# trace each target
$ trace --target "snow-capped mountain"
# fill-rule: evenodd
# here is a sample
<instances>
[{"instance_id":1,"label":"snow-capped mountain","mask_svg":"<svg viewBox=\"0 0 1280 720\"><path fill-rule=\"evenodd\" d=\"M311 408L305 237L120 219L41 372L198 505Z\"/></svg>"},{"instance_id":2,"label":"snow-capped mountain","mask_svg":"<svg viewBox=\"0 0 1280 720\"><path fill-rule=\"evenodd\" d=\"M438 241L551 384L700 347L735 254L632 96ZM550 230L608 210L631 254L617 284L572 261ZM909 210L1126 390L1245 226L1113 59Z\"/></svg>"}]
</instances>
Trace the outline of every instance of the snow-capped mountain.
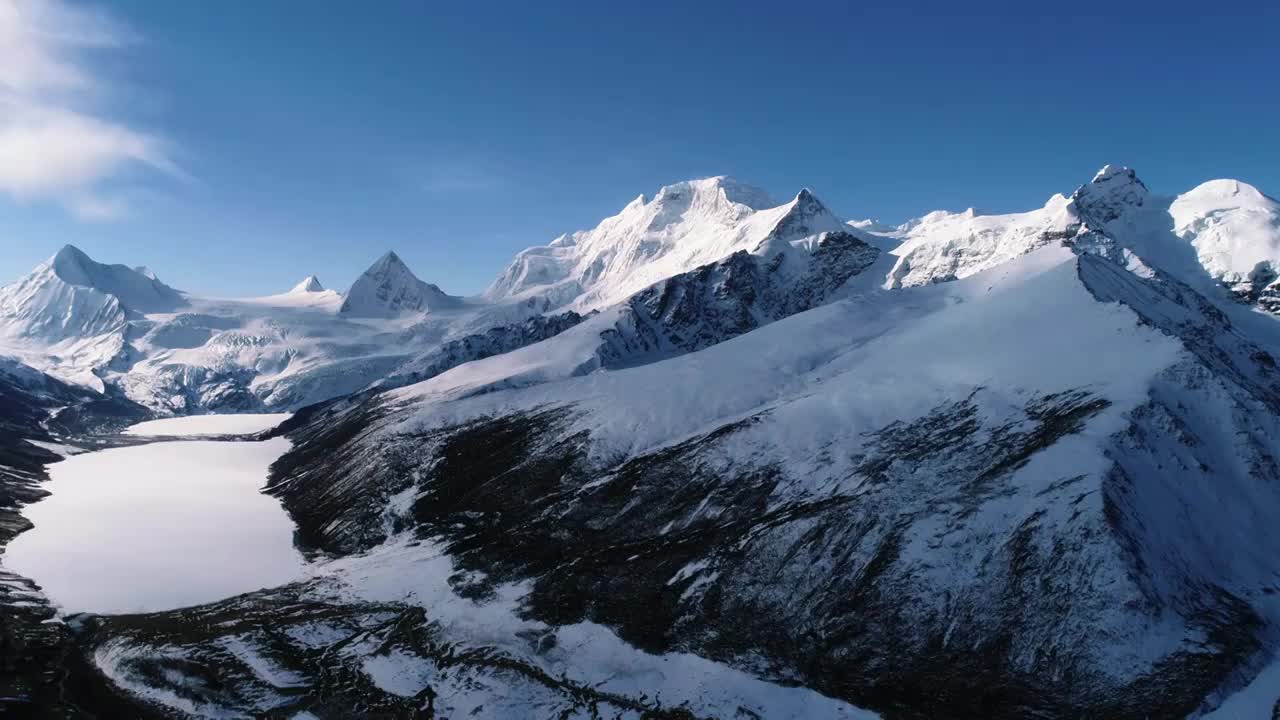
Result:
<instances>
[{"instance_id":1,"label":"snow-capped mountain","mask_svg":"<svg viewBox=\"0 0 1280 720\"><path fill-rule=\"evenodd\" d=\"M388 318L458 308L463 299L447 295L438 286L419 280L394 252L387 252L359 277L348 292L339 312L343 315L354 317Z\"/></svg>"},{"instance_id":2,"label":"snow-capped mountain","mask_svg":"<svg viewBox=\"0 0 1280 720\"><path fill-rule=\"evenodd\" d=\"M491 286L485 296L492 301L537 300L545 309L566 308L583 312L612 305L658 281L726 257L740 250L751 251L770 238L788 241L847 228L806 189L789 202L778 206L763 191L722 176L665 186L649 201L641 194L616 215L604 220L594 229L561 236L547 246L525 249Z\"/></svg>"},{"instance_id":3,"label":"snow-capped mountain","mask_svg":"<svg viewBox=\"0 0 1280 720\"><path fill-rule=\"evenodd\" d=\"M809 310L722 334L702 332L728 318L758 316L761 285L744 267L770 267L769 255L735 256L662 282L541 342L446 370L414 385L321 409L290 428L297 448L278 464L274 485L312 545L337 553L373 551L400 536L443 545L477 592L515 582L530 614L554 628L597 622L649 652L690 652L901 717L1182 717L1213 706L1250 682L1280 651L1275 557L1280 550L1280 373L1280 325L1199 278L1200 265L1183 263L1167 209L1128 169L1110 168L1054 206L1072 221L1045 238L1042 224L1018 217L1004 238L1022 250L960 279L886 289L887 270L867 243L851 282ZM592 361L622 319L632 327L665 327L666 353L643 346L615 366ZM423 669L440 661L418 654Z\"/></svg>"},{"instance_id":4,"label":"snow-capped mountain","mask_svg":"<svg viewBox=\"0 0 1280 720\"><path fill-rule=\"evenodd\" d=\"M153 409L301 408L282 428L294 447L274 465L269 487L297 521L299 541L333 559L315 578L197 608L99 622L82 639L86 656L119 687L169 711L232 715L448 712L546 710L550 716L867 718L862 706L894 718L1226 717L1242 704L1280 708L1280 534L1280 322L1273 314L1277 203L1244 183L1216 180L1173 198L1154 195L1130 168L1107 166L1089 182L1029 213L936 212L892 230L872 222L844 223L806 190L784 205L725 177L677 183L596 226L521 253L482 297L458 298L420 280L392 253L377 261L344 297L308 281L286 294L250 300L210 300L174 292L175 306L131 307L134 282L56 271L61 295L98 292L120 306L120 320L87 326L121 348L93 377ZM28 288L45 268L3 291L6 325L28 358L47 359L20 322L39 315ZM29 385L44 376L15 365Z\"/></svg>"},{"instance_id":5,"label":"snow-capped mountain","mask_svg":"<svg viewBox=\"0 0 1280 720\"><path fill-rule=\"evenodd\" d=\"M1243 300L1257 304L1270 312L1280 314L1280 219L1280 203L1264 194L1254 187L1236 180L1213 180L1175 198L1169 209L1177 235L1192 244L1202 265L1211 276L1225 284Z\"/></svg>"},{"instance_id":6,"label":"snow-capped mountain","mask_svg":"<svg viewBox=\"0 0 1280 720\"><path fill-rule=\"evenodd\" d=\"M104 265L94 262L78 249L68 245L21 280L4 288L0 296L0 321L6 335L52 344L95 336L120 330L131 313L135 315L148 311L167 311L182 304L182 296L150 276L121 265Z\"/></svg>"}]
</instances>

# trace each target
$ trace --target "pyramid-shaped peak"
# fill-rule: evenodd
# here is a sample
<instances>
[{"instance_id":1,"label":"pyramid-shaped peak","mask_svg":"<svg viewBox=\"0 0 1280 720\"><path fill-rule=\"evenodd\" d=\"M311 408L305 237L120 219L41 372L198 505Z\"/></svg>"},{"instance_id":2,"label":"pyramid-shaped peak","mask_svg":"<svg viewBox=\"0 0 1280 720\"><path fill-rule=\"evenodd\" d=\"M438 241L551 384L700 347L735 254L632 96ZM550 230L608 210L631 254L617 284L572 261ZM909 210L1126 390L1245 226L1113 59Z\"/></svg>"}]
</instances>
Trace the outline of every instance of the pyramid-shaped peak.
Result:
<instances>
[{"instance_id":1,"label":"pyramid-shaped peak","mask_svg":"<svg viewBox=\"0 0 1280 720\"><path fill-rule=\"evenodd\" d=\"M324 287L315 275L309 275L294 287L290 292L295 294L308 293L317 293L326 291Z\"/></svg>"},{"instance_id":2,"label":"pyramid-shaped peak","mask_svg":"<svg viewBox=\"0 0 1280 720\"><path fill-rule=\"evenodd\" d=\"M401 267L407 269L407 266L395 251L388 251L372 264L369 270Z\"/></svg>"},{"instance_id":3,"label":"pyramid-shaped peak","mask_svg":"<svg viewBox=\"0 0 1280 720\"><path fill-rule=\"evenodd\" d=\"M64 260L73 260L90 259L89 256L73 244L66 244L60 248L54 257L55 260L59 259Z\"/></svg>"},{"instance_id":4,"label":"pyramid-shaped peak","mask_svg":"<svg viewBox=\"0 0 1280 720\"><path fill-rule=\"evenodd\" d=\"M355 317L395 317L409 314L430 312L460 306L461 299L444 293L438 286L422 281L414 274L394 251L388 251L357 279L348 292L339 313Z\"/></svg>"},{"instance_id":5,"label":"pyramid-shaped peak","mask_svg":"<svg viewBox=\"0 0 1280 720\"><path fill-rule=\"evenodd\" d=\"M793 201L796 209L802 212L809 213L825 212L827 210L825 206L809 188L803 188L797 194Z\"/></svg>"},{"instance_id":6,"label":"pyramid-shaped peak","mask_svg":"<svg viewBox=\"0 0 1280 720\"><path fill-rule=\"evenodd\" d=\"M397 253L393 251L388 251L377 259L363 274L363 276L381 278L403 278L407 281L419 282L420 280Z\"/></svg>"},{"instance_id":7,"label":"pyramid-shaped peak","mask_svg":"<svg viewBox=\"0 0 1280 720\"><path fill-rule=\"evenodd\" d=\"M95 263L89 256L77 247L71 244L67 244L60 248L56 254L51 258L50 263L55 271L67 270L72 271L82 271L86 267Z\"/></svg>"}]
</instances>

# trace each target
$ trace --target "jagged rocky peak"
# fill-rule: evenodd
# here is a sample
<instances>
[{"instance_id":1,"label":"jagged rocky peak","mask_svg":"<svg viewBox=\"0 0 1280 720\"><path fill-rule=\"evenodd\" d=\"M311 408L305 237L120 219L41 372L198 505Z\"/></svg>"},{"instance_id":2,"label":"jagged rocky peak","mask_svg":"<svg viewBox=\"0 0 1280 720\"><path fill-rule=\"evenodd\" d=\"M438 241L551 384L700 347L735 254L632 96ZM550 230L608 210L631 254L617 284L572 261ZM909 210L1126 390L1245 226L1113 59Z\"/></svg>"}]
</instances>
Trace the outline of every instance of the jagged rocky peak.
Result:
<instances>
[{"instance_id":1,"label":"jagged rocky peak","mask_svg":"<svg viewBox=\"0 0 1280 720\"><path fill-rule=\"evenodd\" d=\"M309 275L302 281L293 287L290 294L303 294L324 292L325 288L315 275Z\"/></svg>"},{"instance_id":2,"label":"jagged rocky peak","mask_svg":"<svg viewBox=\"0 0 1280 720\"><path fill-rule=\"evenodd\" d=\"M1084 221L1101 227L1121 217L1131 209L1144 207L1147 203L1150 193L1133 169L1118 165L1106 165L1096 174L1091 182L1078 188L1073 194L1072 199Z\"/></svg>"},{"instance_id":3,"label":"jagged rocky peak","mask_svg":"<svg viewBox=\"0 0 1280 720\"><path fill-rule=\"evenodd\" d=\"M447 294L437 286L420 280L395 252L391 251L382 256L355 281L338 312L353 317L366 317L389 318L437 311L457 307L462 303L461 299Z\"/></svg>"}]
</instances>

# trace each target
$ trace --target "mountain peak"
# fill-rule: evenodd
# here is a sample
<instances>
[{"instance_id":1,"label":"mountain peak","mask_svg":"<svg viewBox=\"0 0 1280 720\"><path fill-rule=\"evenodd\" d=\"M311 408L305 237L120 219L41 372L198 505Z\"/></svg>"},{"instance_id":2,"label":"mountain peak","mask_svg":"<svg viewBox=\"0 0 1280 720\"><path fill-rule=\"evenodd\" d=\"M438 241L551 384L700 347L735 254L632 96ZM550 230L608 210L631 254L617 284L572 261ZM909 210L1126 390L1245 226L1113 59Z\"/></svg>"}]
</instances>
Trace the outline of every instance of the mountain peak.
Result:
<instances>
[{"instance_id":1,"label":"mountain peak","mask_svg":"<svg viewBox=\"0 0 1280 720\"><path fill-rule=\"evenodd\" d=\"M1174 234L1194 247L1201 266L1213 277L1225 283L1237 296L1250 302L1258 302L1263 294L1280 290L1280 284L1271 289L1280 266L1280 203L1248 184L1234 179L1218 179L1206 182L1175 198L1169 206Z\"/></svg>"},{"instance_id":2,"label":"mountain peak","mask_svg":"<svg viewBox=\"0 0 1280 720\"><path fill-rule=\"evenodd\" d=\"M376 260L372 267L405 266L404 261L399 257L395 251L390 250Z\"/></svg>"},{"instance_id":3,"label":"mountain peak","mask_svg":"<svg viewBox=\"0 0 1280 720\"><path fill-rule=\"evenodd\" d=\"M115 297L126 308L141 312L162 312L171 310L184 302L179 292L159 281L154 273L144 267L135 268L118 264L107 265L97 262L76 246L69 244L64 246L46 263L36 270L48 272L55 278L68 285L92 289Z\"/></svg>"},{"instance_id":4,"label":"mountain peak","mask_svg":"<svg viewBox=\"0 0 1280 720\"><path fill-rule=\"evenodd\" d=\"M324 287L315 275L309 275L302 281L293 287L290 294L317 293L326 291Z\"/></svg>"},{"instance_id":5,"label":"mountain peak","mask_svg":"<svg viewBox=\"0 0 1280 720\"><path fill-rule=\"evenodd\" d=\"M825 206L809 188L803 188L797 194L793 201L796 208L801 212L812 214L823 212L828 212Z\"/></svg>"},{"instance_id":6,"label":"mountain peak","mask_svg":"<svg viewBox=\"0 0 1280 720\"><path fill-rule=\"evenodd\" d=\"M722 201L745 206L753 210L760 210L777 205L764 190L736 180L726 175L720 175L683 181L662 187L654 197L654 201L664 204L679 203L686 203L691 206L712 204Z\"/></svg>"},{"instance_id":7,"label":"mountain peak","mask_svg":"<svg viewBox=\"0 0 1280 720\"><path fill-rule=\"evenodd\" d=\"M87 254L85 253L76 246L72 244L65 244L54 255L54 259L89 259Z\"/></svg>"},{"instance_id":8,"label":"mountain peak","mask_svg":"<svg viewBox=\"0 0 1280 720\"><path fill-rule=\"evenodd\" d=\"M1131 168L1122 165L1106 164L1096 173L1091 182L1095 183L1108 182L1118 177L1124 178L1130 181L1137 180L1136 172Z\"/></svg>"},{"instance_id":9,"label":"mountain peak","mask_svg":"<svg viewBox=\"0 0 1280 720\"><path fill-rule=\"evenodd\" d=\"M774 240L791 241L826 232L841 231L847 229L846 225L833 214L809 189L805 188L798 192L792 201L775 209L781 213L777 218L770 233L766 236L766 240Z\"/></svg>"},{"instance_id":10,"label":"mountain peak","mask_svg":"<svg viewBox=\"0 0 1280 720\"><path fill-rule=\"evenodd\" d=\"M389 251L372 264L353 284L338 312L355 317L395 317L416 313L423 313L459 306L462 299L446 294L437 286L420 280L394 251Z\"/></svg>"},{"instance_id":11,"label":"mountain peak","mask_svg":"<svg viewBox=\"0 0 1280 720\"><path fill-rule=\"evenodd\" d=\"M1094 225L1102 226L1119 218L1133 208L1143 207L1148 199L1149 191L1139 178L1134 170L1125 166L1108 164L1097 172L1090 183L1079 188L1073 193L1072 198L1084 219Z\"/></svg>"},{"instance_id":12,"label":"mountain peak","mask_svg":"<svg viewBox=\"0 0 1280 720\"><path fill-rule=\"evenodd\" d=\"M1253 185L1234 179L1215 179L1203 183L1180 196L1180 199L1212 200L1224 207L1274 206L1280 204Z\"/></svg>"},{"instance_id":13,"label":"mountain peak","mask_svg":"<svg viewBox=\"0 0 1280 720\"><path fill-rule=\"evenodd\" d=\"M71 244L65 244L50 260L50 266L61 276L63 270L72 273L82 273L87 266L96 263L85 253L77 247Z\"/></svg>"}]
</instances>

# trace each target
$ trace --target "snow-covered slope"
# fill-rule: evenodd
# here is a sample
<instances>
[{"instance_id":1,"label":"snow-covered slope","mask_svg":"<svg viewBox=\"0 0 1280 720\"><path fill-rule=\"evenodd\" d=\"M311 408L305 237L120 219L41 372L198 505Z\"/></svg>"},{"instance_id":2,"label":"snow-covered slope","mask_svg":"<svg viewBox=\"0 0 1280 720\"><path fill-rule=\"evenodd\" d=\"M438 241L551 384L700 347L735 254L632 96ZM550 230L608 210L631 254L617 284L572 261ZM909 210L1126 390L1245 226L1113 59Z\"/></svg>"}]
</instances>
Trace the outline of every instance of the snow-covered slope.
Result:
<instances>
[{"instance_id":1,"label":"snow-covered slope","mask_svg":"<svg viewBox=\"0 0 1280 720\"><path fill-rule=\"evenodd\" d=\"M522 251L485 294L491 300L534 299L545 309L564 307L582 312L609 306L658 281L723 258L741 250L752 251L763 242L773 238L788 241L847 228L806 189L788 203L777 205L762 191L722 176L664 186L650 201L640 195L616 215L604 220L594 229L561 236L548 245Z\"/></svg>"},{"instance_id":2,"label":"snow-covered slope","mask_svg":"<svg viewBox=\"0 0 1280 720\"><path fill-rule=\"evenodd\" d=\"M884 235L902 242L893 252L900 258L886 281L890 288L908 287L957 279L993 267L1073 233L1080 221L1072 211L1070 200L1059 194L1052 197L1043 208L1029 212L1006 215L983 215L971 208L961 213L935 211Z\"/></svg>"}]
</instances>

